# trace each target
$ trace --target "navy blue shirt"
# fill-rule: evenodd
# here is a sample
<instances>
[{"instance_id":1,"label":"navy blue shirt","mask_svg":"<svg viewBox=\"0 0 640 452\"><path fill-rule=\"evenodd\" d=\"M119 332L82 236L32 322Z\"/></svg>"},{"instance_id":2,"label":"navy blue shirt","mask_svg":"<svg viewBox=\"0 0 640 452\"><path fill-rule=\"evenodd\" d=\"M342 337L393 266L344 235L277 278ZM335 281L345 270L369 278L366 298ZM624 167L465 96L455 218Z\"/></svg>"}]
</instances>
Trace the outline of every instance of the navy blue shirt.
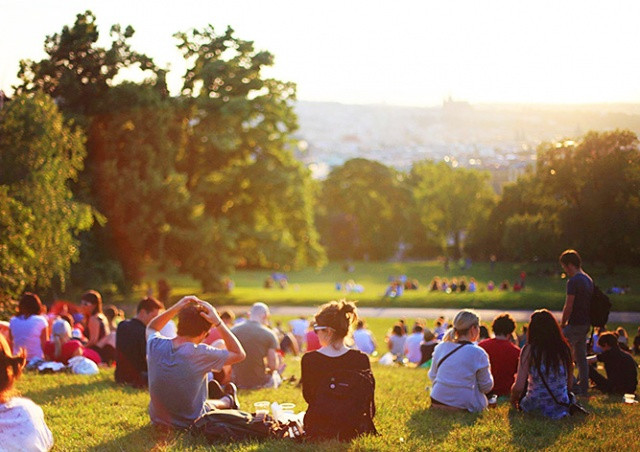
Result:
<instances>
[{"instance_id":1,"label":"navy blue shirt","mask_svg":"<svg viewBox=\"0 0 640 452\"><path fill-rule=\"evenodd\" d=\"M146 339L146 327L141 321L136 318L121 321L118 325L116 335L116 360L115 379L117 383L123 383L145 388L148 385L147 378Z\"/></svg>"},{"instance_id":2,"label":"navy blue shirt","mask_svg":"<svg viewBox=\"0 0 640 452\"><path fill-rule=\"evenodd\" d=\"M568 324L573 325L590 325L590 303L593 293L594 287L592 279L584 273L577 273L567 281L567 295L574 295L574 299L573 308L568 321Z\"/></svg>"}]
</instances>

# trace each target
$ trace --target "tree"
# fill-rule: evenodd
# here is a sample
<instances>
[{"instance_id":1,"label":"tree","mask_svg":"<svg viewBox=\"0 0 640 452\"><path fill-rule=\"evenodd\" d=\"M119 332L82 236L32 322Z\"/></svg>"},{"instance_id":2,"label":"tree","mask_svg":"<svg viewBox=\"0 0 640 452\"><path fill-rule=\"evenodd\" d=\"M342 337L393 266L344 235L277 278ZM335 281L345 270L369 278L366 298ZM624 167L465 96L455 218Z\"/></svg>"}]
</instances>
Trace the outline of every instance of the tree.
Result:
<instances>
[{"instance_id":1,"label":"tree","mask_svg":"<svg viewBox=\"0 0 640 452\"><path fill-rule=\"evenodd\" d=\"M640 149L637 136L631 131L618 130L606 132L590 132L577 141L570 140L555 144L546 143L539 147L536 171L536 176L544 197L552 205L559 216L562 233L561 237L566 246L581 250L584 255L606 264L611 272L617 264L637 262L640 255L640 232L637 227L640 222Z\"/></svg>"},{"instance_id":2,"label":"tree","mask_svg":"<svg viewBox=\"0 0 640 452\"><path fill-rule=\"evenodd\" d=\"M321 265L325 259L313 221L310 173L291 155L296 144L290 135L298 126L292 103L295 99L294 84L262 78L261 69L274 63L271 53L254 50L253 42L238 39L231 28L218 36L211 25L206 29L177 34L178 44L188 63L183 89L182 112L184 122L190 125L184 154L178 156L178 169L187 175L187 186L199 208L194 211L194 241L177 240L170 248L183 256L179 259L182 269L197 275L205 287L217 287L223 275L229 271L232 263L285 269L290 266ZM200 257L191 259L194 252Z\"/></svg>"},{"instance_id":3,"label":"tree","mask_svg":"<svg viewBox=\"0 0 640 452\"><path fill-rule=\"evenodd\" d=\"M462 255L465 236L475 224L488 215L493 205L495 196L488 182L489 178L488 173L470 169L458 168L453 168L443 162L422 161L414 164L410 173L410 180L418 214L426 236L440 243L443 251L447 256L451 245L455 259Z\"/></svg>"},{"instance_id":4,"label":"tree","mask_svg":"<svg viewBox=\"0 0 640 452\"><path fill-rule=\"evenodd\" d=\"M360 158L347 160L343 165L333 169L323 183L319 202L321 214L319 220L323 240L331 257L343 259L361 259L367 255L373 260L387 259L395 253L402 238L406 224L406 214L411 194L403 187L403 177L401 173L378 162Z\"/></svg>"},{"instance_id":5,"label":"tree","mask_svg":"<svg viewBox=\"0 0 640 452\"><path fill-rule=\"evenodd\" d=\"M0 235L2 254L3 283L0 289L6 295L15 296L25 288L44 289L49 287L55 277L64 286L70 265L78 256L77 234L92 227L93 218L90 206L75 201L67 184L75 179L81 169L84 156L84 137L80 131L73 131L65 121L50 97L41 93L33 96L21 95L15 97L3 111L0 120L0 209L2 213L2 231Z\"/></svg>"}]
</instances>

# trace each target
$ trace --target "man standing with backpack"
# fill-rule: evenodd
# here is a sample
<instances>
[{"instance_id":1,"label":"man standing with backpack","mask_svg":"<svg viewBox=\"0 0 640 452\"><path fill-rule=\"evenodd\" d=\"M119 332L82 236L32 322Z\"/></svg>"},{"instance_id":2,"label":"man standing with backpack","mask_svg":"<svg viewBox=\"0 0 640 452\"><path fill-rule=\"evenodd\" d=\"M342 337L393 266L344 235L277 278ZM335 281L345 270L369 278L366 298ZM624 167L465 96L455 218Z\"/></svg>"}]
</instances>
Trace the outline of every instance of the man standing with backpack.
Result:
<instances>
[{"instance_id":1,"label":"man standing with backpack","mask_svg":"<svg viewBox=\"0 0 640 452\"><path fill-rule=\"evenodd\" d=\"M578 385L574 386L576 394L586 396L589 388L589 373L588 369L586 339L590 326L590 306L594 290L594 285L591 278L581 267L581 258L577 251L569 248L561 254L559 260L562 267L568 277L565 303L563 309L561 325L565 336L570 343L574 360L579 371L579 378Z\"/></svg>"}]
</instances>

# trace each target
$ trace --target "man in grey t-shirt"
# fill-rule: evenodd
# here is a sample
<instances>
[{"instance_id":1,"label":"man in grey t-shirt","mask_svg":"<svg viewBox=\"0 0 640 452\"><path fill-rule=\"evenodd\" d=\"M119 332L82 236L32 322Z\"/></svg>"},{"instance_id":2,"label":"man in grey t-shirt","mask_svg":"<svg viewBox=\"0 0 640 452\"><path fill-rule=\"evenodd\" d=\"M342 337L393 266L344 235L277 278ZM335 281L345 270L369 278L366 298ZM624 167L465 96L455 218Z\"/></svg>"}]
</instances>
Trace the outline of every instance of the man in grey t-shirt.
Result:
<instances>
[{"instance_id":1,"label":"man in grey t-shirt","mask_svg":"<svg viewBox=\"0 0 640 452\"><path fill-rule=\"evenodd\" d=\"M278 341L273 331L266 327L269 315L269 308L263 303L255 303L251 309L249 319L231 330L237 337L246 352L246 359L242 362L235 364L232 370L232 379L241 389L253 389L276 386L279 375L275 375L280 369L282 362L281 358L277 351L279 347Z\"/></svg>"},{"instance_id":2,"label":"man in grey t-shirt","mask_svg":"<svg viewBox=\"0 0 640 452\"><path fill-rule=\"evenodd\" d=\"M210 304L190 295L182 299L166 311L154 318L147 326L147 350L149 389L150 396L149 413L152 423L177 428L188 428L195 419L213 409L238 408L234 390L227 394L218 389L217 399L209 399L207 384L207 376L210 371L221 369L223 365L236 363L242 361L246 355L240 343L221 320L216 310ZM207 335L212 325L218 329L228 350L217 349L201 342ZM159 332L176 314L179 318L177 337L171 339L163 337Z\"/></svg>"}]
</instances>

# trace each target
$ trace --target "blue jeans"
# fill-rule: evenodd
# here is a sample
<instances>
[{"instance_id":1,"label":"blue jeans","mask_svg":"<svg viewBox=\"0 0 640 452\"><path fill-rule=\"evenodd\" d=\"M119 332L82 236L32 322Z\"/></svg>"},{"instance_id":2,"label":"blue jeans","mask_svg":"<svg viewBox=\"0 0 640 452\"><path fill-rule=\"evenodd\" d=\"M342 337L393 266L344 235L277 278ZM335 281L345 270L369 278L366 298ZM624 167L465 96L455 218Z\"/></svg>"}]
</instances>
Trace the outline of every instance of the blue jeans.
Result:
<instances>
[{"instance_id":1,"label":"blue jeans","mask_svg":"<svg viewBox=\"0 0 640 452\"><path fill-rule=\"evenodd\" d=\"M575 393L585 395L588 393L589 383L589 372L587 360L587 354L586 339L589 332L590 325L566 325L563 329L563 334L570 343L574 362L578 368L579 378L577 388L573 388Z\"/></svg>"}]
</instances>

